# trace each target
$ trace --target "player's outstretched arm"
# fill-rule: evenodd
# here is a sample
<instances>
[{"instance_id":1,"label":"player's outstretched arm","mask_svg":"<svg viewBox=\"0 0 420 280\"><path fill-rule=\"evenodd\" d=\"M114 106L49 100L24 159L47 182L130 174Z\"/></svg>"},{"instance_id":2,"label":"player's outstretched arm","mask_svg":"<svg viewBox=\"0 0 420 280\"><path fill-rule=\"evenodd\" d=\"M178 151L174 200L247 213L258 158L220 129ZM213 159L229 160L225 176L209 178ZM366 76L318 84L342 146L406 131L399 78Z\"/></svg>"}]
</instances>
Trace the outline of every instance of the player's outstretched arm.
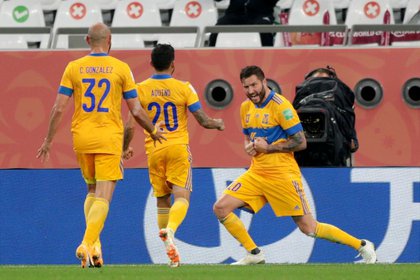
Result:
<instances>
[{"instance_id":1,"label":"player's outstretched arm","mask_svg":"<svg viewBox=\"0 0 420 280\"><path fill-rule=\"evenodd\" d=\"M198 110L192 113L195 118L199 124L203 127L207 129L217 129L221 131L223 131L225 127L224 125L224 121L221 119L214 119L209 117L202 109L198 109Z\"/></svg>"}]
</instances>

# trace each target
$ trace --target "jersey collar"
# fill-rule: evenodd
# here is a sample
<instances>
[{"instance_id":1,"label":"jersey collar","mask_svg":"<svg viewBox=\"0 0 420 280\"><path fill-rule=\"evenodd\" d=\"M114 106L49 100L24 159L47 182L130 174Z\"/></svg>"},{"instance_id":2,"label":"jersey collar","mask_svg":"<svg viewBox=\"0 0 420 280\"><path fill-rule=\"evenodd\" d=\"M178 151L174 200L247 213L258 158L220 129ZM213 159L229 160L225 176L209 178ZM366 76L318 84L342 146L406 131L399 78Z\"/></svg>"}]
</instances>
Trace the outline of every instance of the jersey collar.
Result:
<instances>
[{"instance_id":1,"label":"jersey collar","mask_svg":"<svg viewBox=\"0 0 420 280\"><path fill-rule=\"evenodd\" d=\"M171 78L171 75L169 74L154 74L150 77L153 79L166 79Z\"/></svg>"},{"instance_id":2,"label":"jersey collar","mask_svg":"<svg viewBox=\"0 0 420 280\"><path fill-rule=\"evenodd\" d=\"M92 53L88 55L92 56L106 56L109 54L105 53Z\"/></svg>"},{"instance_id":3,"label":"jersey collar","mask_svg":"<svg viewBox=\"0 0 420 280\"><path fill-rule=\"evenodd\" d=\"M265 107L268 103L273 97L275 93L273 90L271 90L266 100L260 105L254 105L258 108L262 108Z\"/></svg>"}]
</instances>

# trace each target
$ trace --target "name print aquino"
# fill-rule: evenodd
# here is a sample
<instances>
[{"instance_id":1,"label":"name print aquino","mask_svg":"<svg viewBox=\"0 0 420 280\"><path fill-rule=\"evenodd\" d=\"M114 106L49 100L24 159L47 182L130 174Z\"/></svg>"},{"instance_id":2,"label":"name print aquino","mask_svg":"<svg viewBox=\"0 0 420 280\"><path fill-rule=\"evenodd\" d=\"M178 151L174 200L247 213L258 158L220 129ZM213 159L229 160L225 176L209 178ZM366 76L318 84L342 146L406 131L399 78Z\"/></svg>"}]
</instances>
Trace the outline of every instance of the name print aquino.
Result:
<instances>
[{"instance_id":1,"label":"name print aquino","mask_svg":"<svg viewBox=\"0 0 420 280\"><path fill-rule=\"evenodd\" d=\"M79 70L80 74L112 74L113 70L113 67L111 66L83 66L85 67L80 67Z\"/></svg>"},{"instance_id":2,"label":"name print aquino","mask_svg":"<svg viewBox=\"0 0 420 280\"><path fill-rule=\"evenodd\" d=\"M168 89L154 89L151 91L151 95L152 97L163 96L169 96L171 95L171 91Z\"/></svg>"}]
</instances>

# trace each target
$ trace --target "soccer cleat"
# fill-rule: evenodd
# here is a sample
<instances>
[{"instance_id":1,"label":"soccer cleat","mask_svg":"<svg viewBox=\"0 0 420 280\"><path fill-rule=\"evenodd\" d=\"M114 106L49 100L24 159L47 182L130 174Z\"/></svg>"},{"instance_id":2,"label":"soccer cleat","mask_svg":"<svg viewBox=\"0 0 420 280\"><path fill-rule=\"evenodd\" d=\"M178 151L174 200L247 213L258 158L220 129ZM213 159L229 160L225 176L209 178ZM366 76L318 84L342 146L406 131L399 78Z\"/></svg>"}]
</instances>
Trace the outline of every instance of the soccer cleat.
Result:
<instances>
[{"instance_id":1,"label":"soccer cleat","mask_svg":"<svg viewBox=\"0 0 420 280\"><path fill-rule=\"evenodd\" d=\"M179 267L180 265L180 258L178 250L174 243L173 236L174 238L174 234L172 230L168 228L168 229L163 228L159 232L159 236L164 243L167 253L168 256L170 260L169 265L171 267Z\"/></svg>"},{"instance_id":2,"label":"soccer cleat","mask_svg":"<svg viewBox=\"0 0 420 280\"><path fill-rule=\"evenodd\" d=\"M370 264L376 263L377 262L377 258L374 245L373 243L367 240L362 240L364 241L364 245L361 246L358 251L359 251L359 253L356 257L362 256L363 259L365 263Z\"/></svg>"},{"instance_id":3,"label":"soccer cleat","mask_svg":"<svg viewBox=\"0 0 420 280\"><path fill-rule=\"evenodd\" d=\"M78 246L78 247L76 250L76 257L81 260L81 266L82 268L89 267L93 267L94 265L94 263L92 257L91 250L88 245L82 244Z\"/></svg>"},{"instance_id":4,"label":"soccer cleat","mask_svg":"<svg viewBox=\"0 0 420 280\"><path fill-rule=\"evenodd\" d=\"M93 249L92 254L92 258L94 266L99 268L103 266L103 262L102 253L101 247L98 246L94 246Z\"/></svg>"},{"instance_id":5,"label":"soccer cleat","mask_svg":"<svg viewBox=\"0 0 420 280\"><path fill-rule=\"evenodd\" d=\"M246 265L261 264L265 264L265 257L263 252L261 250L258 254L254 254L248 253L247 254L245 257L236 262L230 264L233 265Z\"/></svg>"}]
</instances>

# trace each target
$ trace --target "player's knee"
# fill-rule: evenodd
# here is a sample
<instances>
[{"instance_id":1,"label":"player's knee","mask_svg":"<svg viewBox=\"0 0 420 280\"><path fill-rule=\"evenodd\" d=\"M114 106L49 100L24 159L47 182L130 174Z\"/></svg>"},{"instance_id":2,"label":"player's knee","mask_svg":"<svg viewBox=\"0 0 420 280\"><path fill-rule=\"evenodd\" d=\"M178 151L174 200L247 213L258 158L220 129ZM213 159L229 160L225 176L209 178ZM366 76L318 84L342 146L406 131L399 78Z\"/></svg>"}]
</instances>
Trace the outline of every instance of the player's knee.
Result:
<instances>
[{"instance_id":1,"label":"player's knee","mask_svg":"<svg viewBox=\"0 0 420 280\"><path fill-rule=\"evenodd\" d=\"M225 209L221 203L216 202L213 206L213 211L216 216L219 220L222 218L223 218L228 214L224 213L226 212Z\"/></svg>"},{"instance_id":2,"label":"player's knee","mask_svg":"<svg viewBox=\"0 0 420 280\"><path fill-rule=\"evenodd\" d=\"M298 226L300 227L299 228L302 233L310 237L315 237L315 235L314 231L309 225L303 224Z\"/></svg>"}]
</instances>

